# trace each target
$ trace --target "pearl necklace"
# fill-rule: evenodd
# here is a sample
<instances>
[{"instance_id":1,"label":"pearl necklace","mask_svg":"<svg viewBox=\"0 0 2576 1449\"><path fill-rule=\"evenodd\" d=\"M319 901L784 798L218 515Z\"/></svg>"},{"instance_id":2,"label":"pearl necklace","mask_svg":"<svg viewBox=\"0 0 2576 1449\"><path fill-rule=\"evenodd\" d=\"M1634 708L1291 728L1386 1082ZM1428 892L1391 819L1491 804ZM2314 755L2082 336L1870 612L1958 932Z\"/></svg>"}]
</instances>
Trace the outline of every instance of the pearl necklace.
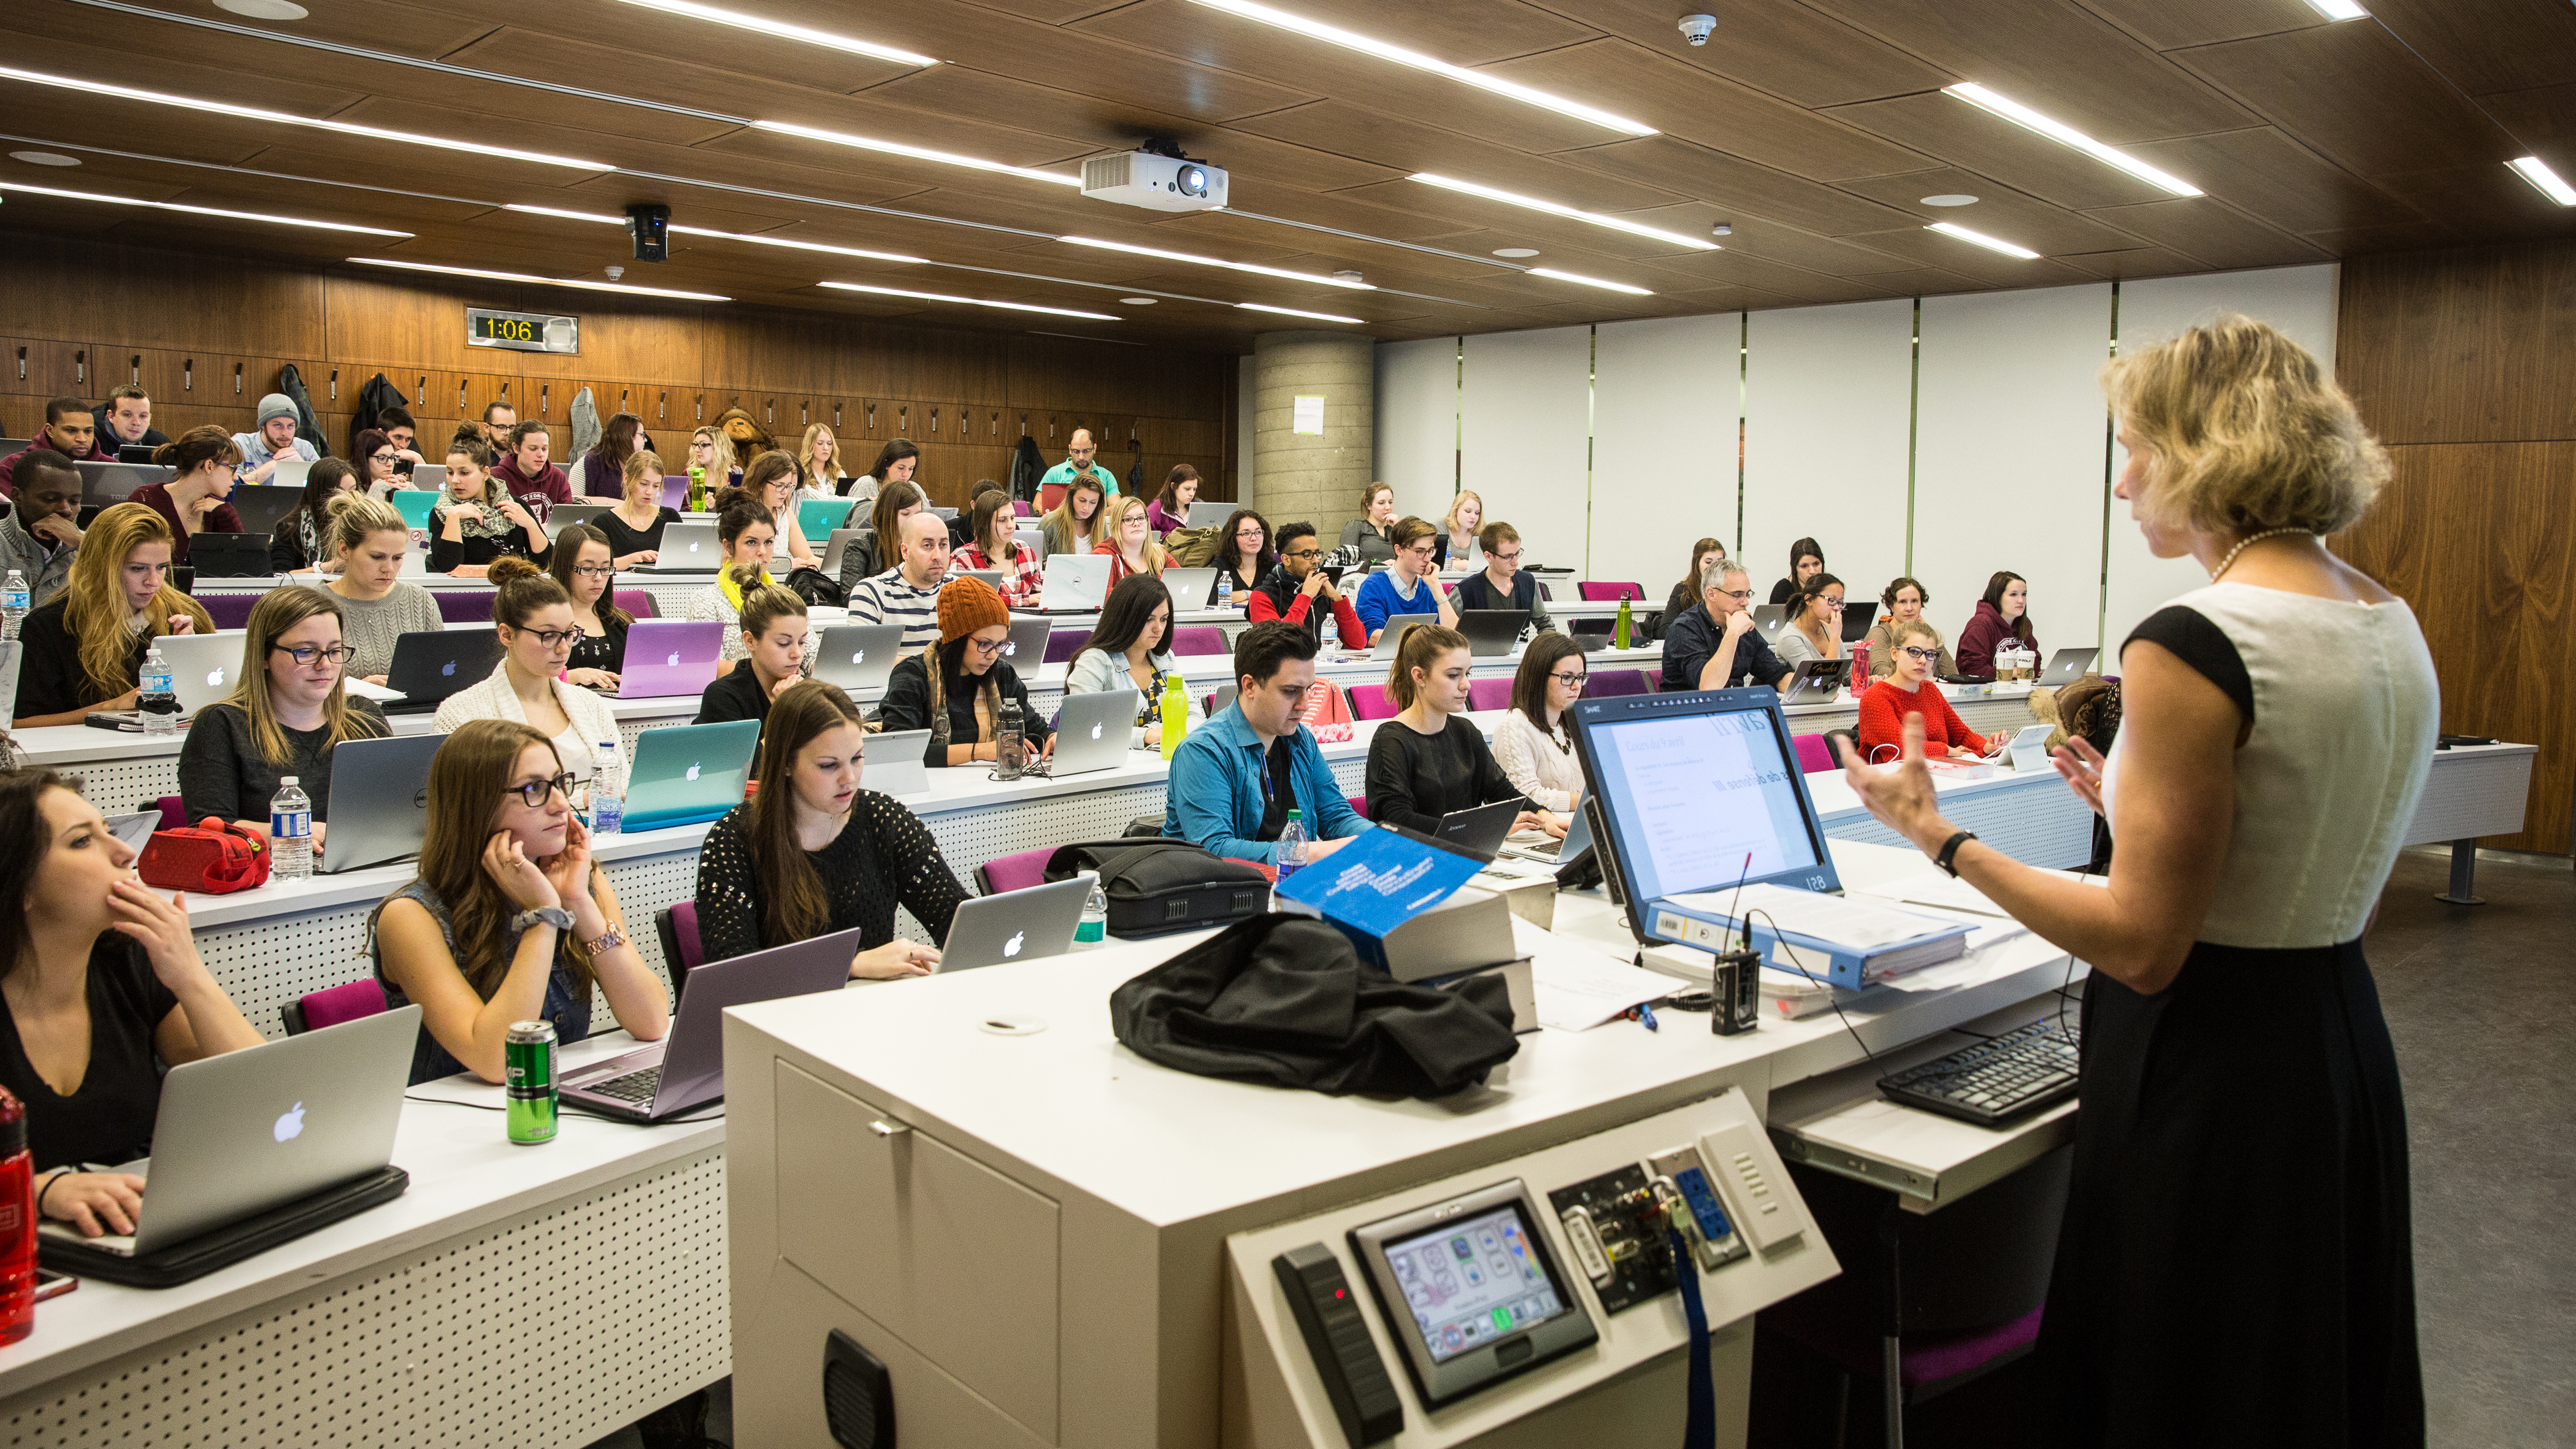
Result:
<instances>
[{"instance_id":1,"label":"pearl necklace","mask_svg":"<svg viewBox=\"0 0 2576 1449\"><path fill-rule=\"evenodd\" d=\"M2219 581L2245 549L2254 543L2271 537L2292 534L2310 533L2307 529L2294 526L2284 526L2258 532L2241 539L2222 559L2217 568L2210 573L2210 579L2213 584Z\"/></svg>"}]
</instances>

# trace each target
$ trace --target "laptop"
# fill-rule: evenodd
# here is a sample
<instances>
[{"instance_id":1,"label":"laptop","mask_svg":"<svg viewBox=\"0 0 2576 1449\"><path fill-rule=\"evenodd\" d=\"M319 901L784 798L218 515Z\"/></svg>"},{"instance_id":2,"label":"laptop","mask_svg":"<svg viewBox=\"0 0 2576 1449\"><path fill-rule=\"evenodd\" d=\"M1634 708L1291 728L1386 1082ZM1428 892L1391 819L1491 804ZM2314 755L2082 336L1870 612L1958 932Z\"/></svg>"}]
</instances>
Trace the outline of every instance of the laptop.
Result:
<instances>
[{"instance_id":1,"label":"laptop","mask_svg":"<svg viewBox=\"0 0 2576 1449\"><path fill-rule=\"evenodd\" d=\"M436 474L436 488L417 487L397 490L387 493L387 500L401 515L409 527L416 530L427 528L433 512L444 493L446 472L443 466L433 468L425 466L415 470L415 481L426 475Z\"/></svg>"},{"instance_id":2,"label":"laptop","mask_svg":"<svg viewBox=\"0 0 2576 1449\"><path fill-rule=\"evenodd\" d=\"M716 680L726 627L722 622L649 619L638 619L630 626L616 696L621 699L697 697Z\"/></svg>"},{"instance_id":3,"label":"laptop","mask_svg":"<svg viewBox=\"0 0 2576 1449\"><path fill-rule=\"evenodd\" d=\"M649 729L638 735L627 785L624 830L631 832L713 821L744 800L762 723L756 719Z\"/></svg>"},{"instance_id":4,"label":"laptop","mask_svg":"<svg viewBox=\"0 0 2576 1449\"><path fill-rule=\"evenodd\" d=\"M683 521L666 523L655 563L636 565L630 572L642 574L677 574L712 575L718 572L723 556L717 525L713 523Z\"/></svg>"},{"instance_id":5,"label":"laptop","mask_svg":"<svg viewBox=\"0 0 2576 1449\"><path fill-rule=\"evenodd\" d=\"M1037 669L1043 667L1053 628L1051 620L1043 616L1013 615L1010 632L1001 656L1012 662L1015 671L1025 680Z\"/></svg>"},{"instance_id":6,"label":"laptop","mask_svg":"<svg viewBox=\"0 0 2576 1449\"><path fill-rule=\"evenodd\" d=\"M1508 800L1450 812L1442 817L1434 837L1435 843L1490 863L1501 850L1519 813L1529 808L1526 797L1514 797Z\"/></svg>"},{"instance_id":7,"label":"laptop","mask_svg":"<svg viewBox=\"0 0 2576 1449\"><path fill-rule=\"evenodd\" d=\"M133 814L111 815L104 817L110 833L131 849L138 853L147 848L152 834L162 827L163 818L158 809Z\"/></svg>"},{"instance_id":8,"label":"laptop","mask_svg":"<svg viewBox=\"0 0 2576 1449\"><path fill-rule=\"evenodd\" d=\"M86 1239L68 1224L47 1222L41 1232L106 1254L138 1258L383 1170L390 1162L422 1013L413 1005L174 1067L164 1077L149 1157L112 1169L145 1176L149 1184L133 1235Z\"/></svg>"},{"instance_id":9,"label":"laptop","mask_svg":"<svg viewBox=\"0 0 2576 1449\"><path fill-rule=\"evenodd\" d=\"M1780 694L1783 705L1829 704L1837 702L1850 674L1851 660L1845 658L1832 660L1809 659L1799 662L1788 685Z\"/></svg>"},{"instance_id":10,"label":"laptop","mask_svg":"<svg viewBox=\"0 0 2576 1449\"><path fill-rule=\"evenodd\" d=\"M1843 615L1841 638L1846 643L1864 641L1873 625L1879 605L1876 601L1847 602Z\"/></svg>"},{"instance_id":11,"label":"laptop","mask_svg":"<svg viewBox=\"0 0 2576 1449\"><path fill-rule=\"evenodd\" d=\"M1214 567L1202 568L1166 568L1160 576L1170 594L1172 608L1175 616L1185 611L1199 610L1211 607L1217 572Z\"/></svg>"},{"instance_id":12,"label":"laptop","mask_svg":"<svg viewBox=\"0 0 2576 1449\"><path fill-rule=\"evenodd\" d=\"M863 691L883 691L892 668L901 659L901 625L844 625L823 628L814 658L813 678L838 686L854 697Z\"/></svg>"},{"instance_id":13,"label":"laptop","mask_svg":"<svg viewBox=\"0 0 2576 1449\"><path fill-rule=\"evenodd\" d=\"M1008 575L1000 570L958 569L949 574L953 578L972 578L999 592L1004 581Z\"/></svg>"},{"instance_id":14,"label":"laptop","mask_svg":"<svg viewBox=\"0 0 2576 1449\"><path fill-rule=\"evenodd\" d=\"M1459 614L1459 631L1468 639L1471 657L1508 657L1515 652L1521 635L1529 622L1529 611L1517 609L1493 609L1489 610L1462 610Z\"/></svg>"},{"instance_id":15,"label":"laptop","mask_svg":"<svg viewBox=\"0 0 2576 1449\"><path fill-rule=\"evenodd\" d=\"M830 533L823 556L822 572L829 578L839 580L846 550L855 540L872 535L872 528L835 528Z\"/></svg>"},{"instance_id":16,"label":"laptop","mask_svg":"<svg viewBox=\"0 0 2576 1449\"><path fill-rule=\"evenodd\" d=\"M1098 612L1107 591L1111 559L1108 555L1055 554L1046 558L1041 596L1042 606L1028 611L1053 615Z\"/></svg>"},{"instance_id":17,"label":"laptop","mask_svg":"<svg viewBox=\"0 0 2576 1449\"><path fill-rule=\"evenodd\" d=\"M1418 626L1437 623L1438 616L1434 614L1405 614L1388 616L1377 641L1370 652L1372 658L1393 659L1399 651L1403 635Z\"/></svg>"},{"instance_id":18,"label":"laptop","mask_svg":"<svg viewBox=\"0 0 2576 1449\"><path fill-rule=\"evenodd\" d=\"M1021 527L1014 530L1014 540L1021 551L1032 556L1044 558L1044 536L1042 530L1031 527Z\"/></svg>"},{"instance_id":19,"label":"laptop","mask_svg":"<svg viewBox=\"0 0 2576 1449\"><path fill-rule=\"evenodd\" d=\"M277 572L269 553L270 539L266 533L247 533L207 532L198 534L189 540L189 561L199 580L222 579L272 578Z\"/></svg>"},{"instance_id":20,"label":"laptop","mask_svg":"<svg viewBox=\"0 0 2576 1449\"><path fill-rule=\"evenodd\" d=\"M591 524L600 516L613 510L616 504L604 502L576 502L557 504L550 509L543 524L550 539L559 537L564 528L574 524Z\"/></svg>"},{"instance_id":21,"label":"laptop","mask_svg":"<svg viewBox=\"0 0 2576 1449\"><path fill-rule=\"evenodd\" d=\"M797 502L798 527L804 538L826 537L845 526L855 506L848 498L820 498L806 497Z\"/></svg>"},{"instance_id":22,"label":"laptop","mask_svg":"<svg viewBox=\"0 0 2576 1449\"><path fill-rule=\"evenodd\" d=\"M131 464L98 460L75 460L75 466L83 478L82 502L108 506L127 501L135 490L145 485L167 482L176 475L173 468L149 464Z\"/></svg>"},{"instance_id":23,"label":"laptop","mask_svg":"<svg viewBox=\"0 0 2576 1449\"><path fill-rule=\"evenodd\" d=\"M303 494L303 488L272 485L237 485L227 499L243 521L243 533L266 536L273 533L280 522L298 506Z\"/></svg>"},{"instance_id":24,"label":"laptop","mask_svg":"<svg viewBox=\"0 0 2576 1449\"><path fill-rule=\"evenodd\" d=\"M300 494L304 488L315 462L307 460L290 460L277 463L267 477L267 482L258 486L281 487ZM257 467L256 460L246 460L244 467Z\"/></svg>"},{"instance_id":25,"label":"laptop","mask_svg":"<svg viewBox=\"0 0 2576 1449\"><path fill-rule=\"evenodd\" d=\"M327 834L313 866L317 873L329 874L380 865L418 855L425 831L428 774L432 760L446 737L440 733L346 740L334 749Z\"/></svg>"},{"instance_id":26,"label":"laptop","mask_svg":"<svg viewBox=\"0 0 2576 1449\"><path fill-rule=\"evenodd\" d=\"M955 910L937 970L944 973L1068 954L1095 876L1086 871L1066 881L1039 885L962 901Z\"/></svg>"},{"instance_id":27,"label":"laptop","mask_svg":"<svg viewBox=\"0 0 2576 1449\"><path fill-rule=\"evenodd\" d=\"M179 635L161 637L157 645L171 671L172 689L179 703L179 719L190 719L206 706L230 697L236 687L245 649L245 635L238 631L203 636ZM84 721L92 726L138 732L143 728L141 710L91 711Z\"/></svg>"},{"instance_id":28,"label":"laptop","mask_svg":"<svg viewBox=\"0 0 2576 1449\"><path fill-rule=\"evenodd\" d=\"M158 450L156 445L132 443L120 443L117 449L117 461L129 464L151 464ZM26 444L8 440L0 440L0 449L12 454L22 449Z\"/></svg>"},{"instance_id":29,"label":"laptop","mask_svg":"<svg viewBox=\"0 0 2576 1449\"><path fill-rule=\"evenodd\" d=\"M1775 642L1780 632L1787 624L1786 606L1765 604L1749 606L1755 624L1767 642Z\"/></svg>"},{"instance_id":30,"label":"laptop","mask_svg":"<svg viewBox=\"0 0 2576 1449\"><path fill-rule=\"evenodd\" d=\"M890 796L918 795L928 791L931 781L929 768L923 761L933 732L926 729L868 735L864 747L866 760L862 787Z\"/></svg>"},{"instance_id":31,"label":"laptop","mask_svg":"<svg viewBox=\"0 0 2576 1449\"><path fill-rule=\"evenodd\" d=\"M2053 770L2054 766L2046 743L2057 726L2047 723L2036 723L2022 727L2016 732L2004 753L2008 765L2018 773Z\"/></svg>"},{"instance_id":32,"label":"laptop","mask_svg":"<svg viewBox=\"0 0 2576 1449\"><path fill-rule=\"evenodd\" d=\"M449 629L403 633L397 637L387 672L387 687L401 693L405 698L381 704L386 714L434 712L446 697L485 680L499 664L504 651L494 629Z\"/></svg>"},{"instance_id":33,"label":"laptop","mask_svg":"<svg viewBox=\"0 0 2576 1449\"><path fill-rule=\"evenodd\" d=\"M686 509L690 483L685 467L666 471L663 489L662 505L676 511Z\"/></svg>"},{"instance_id":34,"label":"laptop","mask_svg":"<svg viewBox=\"0 0 2576 1449\"><path fill-rule=\"evenodd\" d=\"M1210 501L1195 501L1190 505L1184 526L1193 529L1222 526L1226 519L1232 515L1238 505L1233 501L1214 500Z\"/></svg>"},{"instance_id":35,"label":"laptop","mask_svg":"<svg viewBox=\"0 0 2576 1449\"><path fill-rule=\"evenodd\" d=\"M2037 686L2059 688L2072 684L2093 670L2098 659L2099 649L2090 647L2060 649L2053 652L2045 669L2034 682Z\"/></svg>"},{"instance_id":36,"label":"laptop","mask_svg":"<svg viewBox=\"0 0 2576 1449\"><path fill-rule=\"evenodd\" d=\"M843 989L847 985L851 960L860 949L861 931L852 929L690 969L668 1037L566 1074L559 1089L565 1102L599 1114L635 1122L658 1122L717 1102L723 1098L723 1012L734 1007Z\"/></svg>"},{"instance_id":37,"label":"laptop","mask_svg":"<svg viewBox=\"0 0 2576 1449\"><path fill-rule=\"evenodd\" d=\"M1128 762L1141 700L1139 692L1131 688L1064 695L1056 724L1055 752L1047 774L1054 779L1122 766Z\"/></svg>"},{"instance_id":38,"label":"laptop","mask_svg":"<svg viewBox=\"0 0 2576 1449\"><path fill-rule=\"evenodd\" d=\"M1568 831L1563 838L1537 841L1523 845L1506 844L1501 853L1541 863L1572 865L1591 848L1590 811L1579 804L1568 813Z\"/></svg>"},{"instance_id":39,"label":"laptop","mask_svg":"<svg viewBox=\"0 0 2576 1449\"><path fill-rule=\"evenodd\" d=\"M932 512L943 521L953 521L959 517L961 510L956 507L933 505Z\"/></svg>"}]
</instances>

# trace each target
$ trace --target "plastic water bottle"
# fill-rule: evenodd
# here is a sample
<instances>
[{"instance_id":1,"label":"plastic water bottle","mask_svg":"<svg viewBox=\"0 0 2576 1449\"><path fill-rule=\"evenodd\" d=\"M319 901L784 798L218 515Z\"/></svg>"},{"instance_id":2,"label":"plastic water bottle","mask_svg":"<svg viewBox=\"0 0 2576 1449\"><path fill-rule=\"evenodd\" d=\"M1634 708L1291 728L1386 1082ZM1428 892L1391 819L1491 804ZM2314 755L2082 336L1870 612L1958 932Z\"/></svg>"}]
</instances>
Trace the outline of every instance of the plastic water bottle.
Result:
<instances>
[{"instance_id":1,"label":"plastic water bottle","mask_svg":"<svg viewBox=\"0 0 2576 1449\"><path fill-rule=\"evenodd\" d=\"M1016 699L1006 699L1002 703L996 727L996 778L1006 783L1022 779L1023 724L1019 705Z\"/></svg>"},{"instance_id":2,"label":"plastic water bottle","mask_svg":"<svg viewBox=\"0 0 2576 1449\"><path fill-rule=\"evenodd\" d=\"M1307 863L1308 841L1303 827L1301 810L1292 806L1288 813L1277 842L1278 847L1274 862L1277 878L1283 882Z\"/></svg>"},{"instance_id":3,"label":"plastic water bottle","mask_svg":"<svg viewBox=\"0 0 2576 1449\"><path fill-rule=\"evenodd\" d=\"M597 769L589 793L591 816L589 829L593 838L616 835L621 832L623 811L622 772L618 743L613 739L599 742L595 754Z\"/></svg>"},{"instance_id":4,"label":"plastic water bottle","mask_svg":"<svg viewBox=\"0 0 2576 1449\"><path fill-rule=\"evenodd\" d=\"M141 713L143 732L146 736L165 737L175 735L179 705L174 692L172 670L155 642L148 649L139 673L138 709Z\"/></svg>"},{"instance_id":5,"label":"plastic water bottle","mask_svg":"<svg viewBox=\"0 0 2576 1449\"><path fill-rule=\"evenodd\" d=\"M1233 589L1232 582L1233 571L1230 566L1220 569L1215 592L1215 607L1219 609L1231 609Z\"/></svg>"},{"instance_id":6,"label":"plastic water bottle","mask_svg":"<svg viewBox=\"0 0 2576 1449\"><path fill-rule=\"evenodd\" d=\"M1166 676L1165 687L1160 704L1160 746L1162 757L1168 763L1173 757L1188 729L1188 703L1184 681L1179 672Z\"/></svg>"},{"instance_id":7,"label":"plastic water bottle","mask_svg":"<svg viewBox=\"0 0 2576 1449\"><path fill-rule=\"evenodd\" d=\"M271 878L278 881L301 881L309 878L312 870L312 820L310 799L300 787L299 776L284 776L271 803L270 826Z\"/></svg>"},{"instance_id":8,"label":"plastic water bottle","mask_svg":"<svg viewBox=\"0 0 2576 1449\"><path fill-rule=\"evenodd\" d=\"M0 583L0 638L12 640L19 638L22 621L31 610L31 592L20 570L10 569L4 583Z\"/></svg>"},{"instance_id":9,"label":"plastic water bottle","mask_svg":"<svg viewBox=\"0 0 2576 1449\"><path fill-rule=\"evenodd\" d=\"M1076 947L1097 946L1105 941L1107 906L1105 895L1094 875L1074 937Z\"/></svg>"},{"instance_id":10,"label":"plastic water bottle","mask_svg":"<svg viewBox=\"0 0 2576 1449\"><path fill-rule=\"evenodd\" d=\"M1310 602L1310 608L1320 607L1323 611L1318 626L1319 648L1324 651L1336 651L1340 646L1337 614L1331 606L1317 600Z\"/></svg>"},{"instance_id":11,"label":"plastic water bottle","mask_svg":"<svg viewBox=\"0 0 2576 1449\"><path fill-rule=\"evenodd\" d=\"M1632 615L1629 600L1623 596L1619 601L1614 630L1614 648L1624 650L1631 648L1632 632Z\"/></svg>"}]
</instances>

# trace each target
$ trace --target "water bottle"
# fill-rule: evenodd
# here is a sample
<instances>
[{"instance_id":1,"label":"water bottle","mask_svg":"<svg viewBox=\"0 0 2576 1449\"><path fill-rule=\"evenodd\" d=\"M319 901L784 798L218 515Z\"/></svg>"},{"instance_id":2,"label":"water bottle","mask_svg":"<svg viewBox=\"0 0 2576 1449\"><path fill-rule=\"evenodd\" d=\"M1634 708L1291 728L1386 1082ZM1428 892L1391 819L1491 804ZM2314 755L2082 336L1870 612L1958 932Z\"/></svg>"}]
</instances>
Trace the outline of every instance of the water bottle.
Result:
<instances>
[{"instance_id":1,"label":"water bottle","mask_svg":"<svg viewBox=\"0 0 2576 1449\"><path fill-rule=\"evenodd\" d=\"M1324 651L1336 651L1340 646L1337 613L1331 605L1318 599L1310 602L1310 609L1321 609L1321 616L1318 626L1319 648Z\"/></svg>"},{"instance_id":2,"label":"water bottle","mask_svg":"<svg viewBox=\"0 0 2576 1449\"><path fill-rule=\"evenodd\" d=\"M1020 707L1016 699L1005 699L1002 704L996 726L996 779L1006 782L1016 781L1022 778L1023 727Z\"/></svg>"},{"instance_id":3,"label":"water bottle","mask_svg":"<svg viewBox=\"0 0 2576 1449\"><path fill-rule=\"evenodd\" d=\"M19 637L22 621L31 609L31 592L20 570L10 569L4 583L0 583L0 638L14 640Z\"/></svg>"},{"instance_id":4,"label":"water bottle","mask_svg":"<svg viewBox=\"0 0 2576 1449\"><path fill-rule=\"evenodd\" d=\"M1094 875L1073 940L1077 948L1100 945L1105 939L1107 907L1106 897Z\"/></svg>"},{"instance_id":5,"label":"water bottle","mask_svg":"<svg viewBox=\"0 0 2576 1449\"><path fill-rule=\"evenodd\" d=\"M1846 649L1851 661L1850 674L1850 688L1856 693L1868 687L1871 667L1871 648L1866 640L1850 643Z\"/></svg>"},{"instance_id":6,"label":"water bottle","mask_svg":"<svg viewBox=\"0 0 2576 1449\"><path fill-rule=\"evenodd\" d=\"M706 469L700 466L691 466L688 471L689 487L686 496L687 512L703 512L707 510L709 501Z\"/></svg>"},{"instance_id":7,"label":"water bottle","mask_svg":"<svg viewBox=\"0 0 2576 1449\"><path fill-rule=\"evenodd\" d=\"M1160 746L1162 757L1167 763L1172 759L1188 728L1188 702L1183 678L1177 671L1167 676L1160 706Z\"/></svg>"},{"instance_id":8,"label":"water bottle","mask_svg":"<svg viewBox=\"0 0 2576 1449\"><path fill-rule=\"evenodd\" d=\"M1274 861L1277 878L1283 882L1306 863L1308 847L1300 809L1291 807L1277 841L1277 850Z\"/></svg>"},{"instance_id":9,"label":"water bottle","mask_svg":"<svg viewBox=\"0 0 2576 1449\"><path fill-rule=\"evenodd\" d=\"M589 829L593 838L616 835L621 832L623 810L622 769L617 741L612 739L599 742L595 754L597 769L589 793L591 816Z\"/></svg>"},{"instance_id":10,"label":"water bottle","mask_svg":"<svg viewBox=\"0 0 2576 1449\"><path fill-rule=\"evenodd\" d=\"M148 649L140 670L138 706L145 736L166 737L175 735L179 705L174 693L171 669L155 642Z\"/></svg>"},{"instance_id":11,"label":"water bottle","mask_svg":"<svg viewBox=\"0 0 2576 1449\"><path fill-rule=\"evenodd\" d=\"M23 1340L32 1329L38 1261L36 1199L24 1104L5 1089L0 1089L0 1345Z\"/></svg>"},{"instance_id":12,"label":"water bottle","mask_svg":"<svg viewBox=\"0 0 2576 1449\"><path fill-rule=\"evenodd\" d=\"M1230 609L1232 605L1232 567L1220 568L1215 594L1215 607L1219 609Z\"/></svg>"},{"instance_id":13,"label":"water bottle","mask_svg":"<svg viewBox=\"0 0 2576 1449\"><path fill-rule=\"evenodd\" d=\"M270 824L271 879L278 881L301 881L309 878L312 870L312 819L310 798L301 790L298 776L282 776L279 790L271 801Z\"/></svg>"},{"instance_id":14,"label":"water bottle","mask_svg":"<svg viewBox=\"0 0 2576 1449\"><path fill-rule=\"evenodd\" d=\"M1619 601L1614 631L1614 648L1624 650L1631 648L1632 617L1629 601L1623 596Z\"/></svg>"}]
</instances>

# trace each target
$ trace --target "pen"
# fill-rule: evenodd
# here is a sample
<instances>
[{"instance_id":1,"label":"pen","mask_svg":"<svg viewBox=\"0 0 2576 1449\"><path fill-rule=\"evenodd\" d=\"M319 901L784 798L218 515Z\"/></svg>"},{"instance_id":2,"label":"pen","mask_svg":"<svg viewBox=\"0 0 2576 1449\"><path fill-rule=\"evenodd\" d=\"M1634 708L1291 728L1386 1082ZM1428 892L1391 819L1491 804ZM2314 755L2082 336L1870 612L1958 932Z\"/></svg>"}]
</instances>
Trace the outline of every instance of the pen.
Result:
<instances>
[{"instance_id":1,"label":"pen","mask_svg":"<svg viewBox=\"0 0 2576 1449\"><path fill-rule=\"evenodd\" d=\"M1659 1031L1659 1024L1650 1006L1645 1003L1639 1003L1632 1009L1630 1014L1650 1031Z\"/></svg>"}]
</instances>

